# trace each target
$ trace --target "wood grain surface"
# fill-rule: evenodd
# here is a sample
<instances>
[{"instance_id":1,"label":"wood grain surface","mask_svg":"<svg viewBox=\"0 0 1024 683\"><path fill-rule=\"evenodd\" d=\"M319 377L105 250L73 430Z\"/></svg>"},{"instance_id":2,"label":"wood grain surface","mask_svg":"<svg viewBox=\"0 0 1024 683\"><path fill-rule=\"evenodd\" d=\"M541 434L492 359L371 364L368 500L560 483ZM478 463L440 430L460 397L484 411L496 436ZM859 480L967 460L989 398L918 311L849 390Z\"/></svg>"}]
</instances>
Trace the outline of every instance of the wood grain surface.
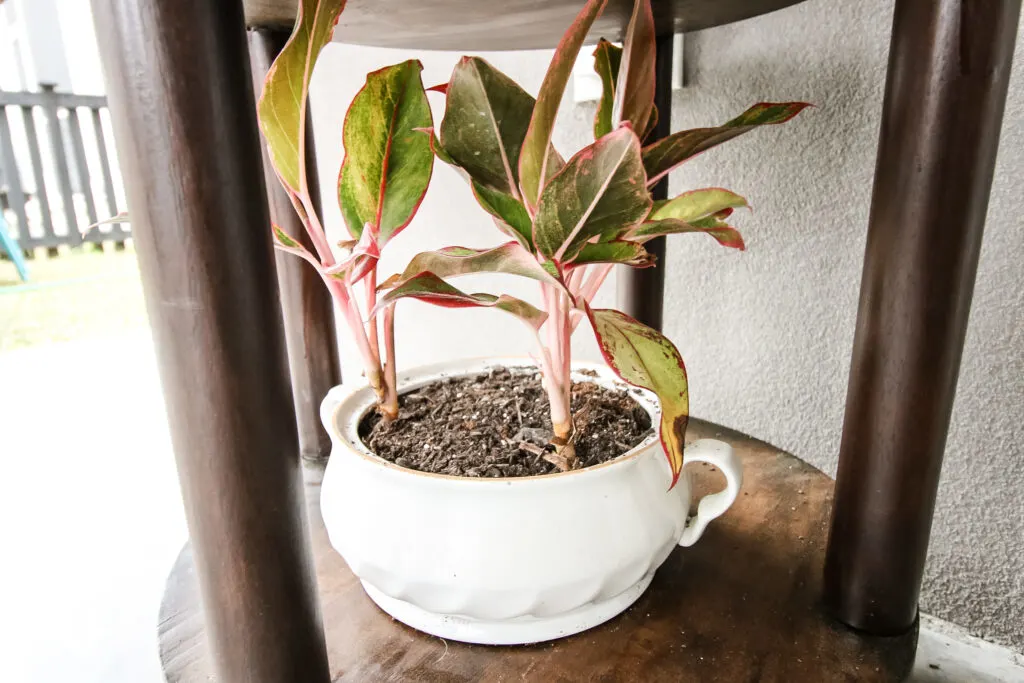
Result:
<instances>
[{"instance_id":1,"label":"wood grain surface","mask_svg":"<svg viewBox=\"0 0 1024 683\"><path fill-rule=\"evenodd\" d=\"M499 50L553 48L584 3L579 0L348 0L335 34L335 41L363 45L448 50ZM659 34L698 30L749 18L795 4L801 0L654 0L653 5ZM294 22L297 0L245 0L246 20L249 27L291 27ZM611 0L591 32L591 43L601 36L617 41L628 22L633 0Z\"/></svg>"},{"instance_id":2,"label":"wood grain surface","mask_svg":"<svg viewBox=\"0 0 1024 683\"><path fill-rule=\"evenodd\" d=\"M717 437L731 443L744 463L746 480L739 500L726 515L712 523L695 547L676 550L658 572L646 594L627 612L597 628L563 640L530 646L494 647L468 645L424 635L391 619L371 602L345 564L328 543L318 507L320 471L307 466L307 493L332 680L349 682L406 681L438 682L533 681L548 683L586 681L659 683L773 681L791 683L901 681L911 670L916 643L916 628L897 638L864 637L829 619L818 605L826 530L832 497L832 482L826 475L794 457L764 443L694 419L687 438ZM159 624L161 658L170 683L212 680L190 547L185 546L167 583ZM722 476L705 465L691 467L696 491L719 489Z\"/></svg>"}]
</instances>

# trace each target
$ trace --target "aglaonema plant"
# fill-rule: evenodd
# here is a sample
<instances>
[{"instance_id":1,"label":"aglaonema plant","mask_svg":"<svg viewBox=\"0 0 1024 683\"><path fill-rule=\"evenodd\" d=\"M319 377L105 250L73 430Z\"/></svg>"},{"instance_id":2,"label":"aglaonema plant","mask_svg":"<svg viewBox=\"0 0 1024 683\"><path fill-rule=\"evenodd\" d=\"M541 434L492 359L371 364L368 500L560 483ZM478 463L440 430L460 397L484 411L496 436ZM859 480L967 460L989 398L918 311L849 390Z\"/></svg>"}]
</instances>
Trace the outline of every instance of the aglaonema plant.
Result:
<instances>
[{"instance_id":1,"label":"aglaonema plant","mask_svg":"<svg viewBox=\"0 0 1024 683\"><path fill-rule=\"evenodd\" d=\"M432 173L433 157L429 140L417 130L432 127L432 117L421 77L422 64L413 59L369 73L362 89L356 94L345 116L343 135L345 154L338 177L337 194L343 220L351 239L331 247L311 196L306 153L308 91L313 68L322 49L329 40L345 3L341 0L301 0L293 33L269 71L258 105L258 117L273 166L291 200L314 250L308 251L297 238L273 225L275 247L303 258L316 268L328 287L359 350L367 379L377 395L379 412L390 420L398 415L394 334L394 306L377 307L377 267L382 248L411 222L426 191Z\"/></svg>"},{"instance_id":2,"label":"aglaonema plant","mask_svg":"<svg viewBox=\"0 0 1024 683\"><path fill-rule=\"evenodd\" d=\"M655 29L649 0L636 1L622 49L602 39L593 56L604 86L594 122L595 141L565 161L552 147L552 134L559 104L586 34L607 0L588 0L558 45L536 100L481 57L463 57L446 85L438 88L448 98L439 131L427 131L435 155L464 174L477 201L511 241L491 249L452 247L416 255L404 272L385 283L378 308L390 306L406 296L449 307L495 307L517 316L536 333L538 362L550 406L554 434L546 458L563 471L575 466L574 441L577 437L570 408L571 335L583 318L588 319L607 364L626 382L655 392L661 404L660 437L676 483L682 467L684 435L689 407L687 376L680 353L668 338L619 311L592 307L592 301L614 265L648 268L655 261L643 245L654 237L678 233L706 233L728 248L745 248L739 232L726 221L735 209L748 206L743 197L722 188L697 189L664 201L654 201L649 189L673 169L701 152L762 125L786 122L808 105L797 103L759 103L722 126L682 131L645 145L641 141L655 124ZM463 292L447 281L460 275L485 272L509 273L537 280L541 290L542 308L506 295Z\"/></svg>"}]
</instances>

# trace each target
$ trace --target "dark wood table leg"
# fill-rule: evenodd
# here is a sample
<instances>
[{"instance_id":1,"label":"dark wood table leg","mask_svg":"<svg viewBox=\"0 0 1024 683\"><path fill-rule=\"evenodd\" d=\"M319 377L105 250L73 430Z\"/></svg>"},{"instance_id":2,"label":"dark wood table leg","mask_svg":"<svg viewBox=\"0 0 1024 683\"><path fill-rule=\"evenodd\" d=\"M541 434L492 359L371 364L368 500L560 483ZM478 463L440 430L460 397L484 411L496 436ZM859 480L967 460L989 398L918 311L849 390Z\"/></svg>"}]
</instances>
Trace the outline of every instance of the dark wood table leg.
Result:
<instances>
[{"instance_id":1,"label":"dark wood table leg","mask_svg":"<svg viewBox=\"0 0 1024 683\"><path fill-rule=\"evenodd\" d=\"M93 0L93 7L149 316L153 330L176 459L206 615L207 633L219 681L263 683L322 682L330 679L309 543L300 466L286 361L241 0Z\"/></svg>"},{"instance_id":2,"label":"dark wood table leg","mask_svg":"<svg viewBox=\"0 0 1024 683\"><path fill-rule=\"evenodd\" d=\"M914 623L940 471L970 307L1021 5L1020 0L897 0L896 5L879 147L830 538L825 569L825 603L844 623L877 634L900 633Z\"/></svg>"},{"instance_id":3,"label":"dark wood table leg","mask_svg":"<svg viewBox=\"0 0 1024 683\"><path fill-rule=\"evenodd\" d=\"M300 453L308 460L323 460L330 455L331 442L320 421L319 412L320 404L327 392L341 381L341 376L332 299L318 274L308 264L292 255L278 252L276 259L294 404L297 419ZM263 164L270 206L271 220L315 254L315 250L273 169L263 144ZM249 31L249 49L256 96L261 92L266 73L291 34L287 31L278 29L257 29ZM320 208L319 187L312 136L307 139L307 173L315 207ZM307 130L312 130L311 112L307 107Z\"/></svg>"},{"instance_id":4,"label":"dark wood table leg","mask_svg":"<svg viewBox=\"0 0 1024 683\"><path fill-rule=\"evenodd\" d=\"M650 241L645 245L648 252L656 257L655 267L640 269L618 266L618 304L621 310L643 323L655 329L661 330L663 321L663 300L665 271L666 237L659 237ZM655 105L658 111L658 118L655 128L645 142L646 145L671 134L672 77L673 61L673 33L657 37ZM652 187L652 195L655 200L668 198L668 175Z\"/></svg>"}]
</instances>

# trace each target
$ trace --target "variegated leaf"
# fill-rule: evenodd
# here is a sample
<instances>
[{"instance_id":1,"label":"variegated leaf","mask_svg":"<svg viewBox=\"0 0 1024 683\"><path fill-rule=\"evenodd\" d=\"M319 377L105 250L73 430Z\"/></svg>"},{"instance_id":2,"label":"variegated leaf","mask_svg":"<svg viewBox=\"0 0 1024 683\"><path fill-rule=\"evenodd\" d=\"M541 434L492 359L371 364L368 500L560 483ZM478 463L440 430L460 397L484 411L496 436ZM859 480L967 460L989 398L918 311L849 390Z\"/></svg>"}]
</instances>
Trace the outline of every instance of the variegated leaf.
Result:
<instances>
[{"instance_id":1,"label":"variegated leaf","mask_svg":"<svg viewBox=\"0 0 1024 683\"><path fill-rule=\"evenodd\" d=\"M550 157L548 153L557 112L566 86L582 44L594 21L604 9L607 0L588 0L560 41L541 86L522 148L519 165L519 178L524 202L530 210L537 206L542 190L548 179L553 175L549 166Z\"/></svg>"},{"instance_id":2,"label":"variegated leaf","mask_svg":"<svg viewBox=\"0 0 1024 683\"><path fill-rule=\"evenodd\" d=\"M750 208L744 197L724 188L706 188L686 192L666 201L659 202L657 206L653 207L648 220L656 220L666 218L674 218L684 221L691 222L717 214L727 209Z\"/></svg>"},{"instance_id":3,"label":"variegated leaf","mask_svg":"<svg viewBox=\"0 0 1024 683\"><path fill-rule=\"evenodd\" d=\"M642 324L621 312L607 309L591 309L587 306L587 312L604 358L616 374L626 382L651 391L658 397L661 409L660 437L672 474L671 486L675 486L683 466L684 437L688 420L689 400L686 370L678 349L661 333Z\"/></svg>"},{"instance_id":4,"label":"variegated leaf","mask_svg":"<svg viewBox=\"0 0 1024 683\"><path fill-rule=\"evenodd\" d=\"M594 126L594 136L595 140L613 131L612 112L616 90L616 86L623 49L602 38L599 42L594 52L594 68L602 83L602 92L595 115Z\"/></svg>"},{"instance_id":5,"label":"variegated leaf","mask_svg":"<svg viewBox=\"0 0 1024 683\"><path fill-rule=\"evenodd\" d=\"M650 0L635 0L632 14L624 41L620 70L611 119L612 125L617 126L622 122L628 121L639 134L646 132L654 105L655 83L655 60L656 54L655 29Z\"/></svg>"},{"instance_id":6,"label":"variegated leaf","mask_svg":"<svg viewBox=\"0 0 1024 683\"><path fill-rule=\"evenodd\" d=\"M609 234L618 235L641 222L651 208L651 199L646 187L638 139L629 126L625 125L580 151L550 180L541 196L534 221L533 241L539 251L550 259L570 263L582 246L593 238Z\"/></svg>"},{"instance_id":7,"label":"variegated leaf","mask_svg":"<svg viewBox=\"0 0 1024 683\"><path fill-rule=\"evenodd\" d=\"M298 256L311 263L315 267L319 269L320 265L317 259L297 240L292 237L280 227L275 224L271 226L274 246L277 250L289 253Z\"/></svg>"},{"instance_id":8,"label":"variegated leaf","mask_svg":"<svg viewBox=\"0 0 1024 683\"><path fill-rule=\"evenodd\" d=\"M761 125L779 124L788 121L809 105L800 102L788 103L762 103L755 105L722 126L681 131L670 135L644 148L643 158L649 184L654 184L681 163L717 145L750 131Z\"/></svg>"},{"instance_id":9,"label":"variegated leaf","mask_svg":"<svg viewBox=\"0 0 1024 683\"><path fill-rule=\"evenodd\" d=\"M463 57L454 69L449 83L445 114L440 127L440 142L446 153L475 180L482 185L519 199L518 167L520 152L534 106L534 99L510 78L481 58L475 57Z\"/></svg>"},{"instance_id":10,"label":"variegated leaf","mask_svg":"<svg viewBox=\"0 0 1024 683\"><path fill-rule=\"evenodd\" d=\"M701 232L711 235L722 245L743 250L745 246L742 237L738 231L723 221L735 208L748 208L747 202L742 196L722 188L707 188L684 193L670 200L658 202L653 208L647 220L632 233L630 237L644 240L663 235L693 232Z\"/></svg>"},{"instance_id":11,"label":"variegated leaf","mask_svg":"<svg viewBox=\"0 0 1024 683\"><path fill-rule=\"evenodd\" d=\"M533 255L516 242L511 242L489 249L475 249L457 246L444 248L439 250L417 254L409 263L402 275L400 280L407 280L419 273L428 271L442 278L447 278L476 273L503 273L527 277L562 289L562 283L541 266Z\"/></svg>"},{"instance_id":12,"label":"variegated leaf","mask_svg":"<svg viewBox=\"0 0 1024 683\"><path fill-rule=\"evenodd\" d=\"M655 265L655 258L652 254L648 253L641 243L627 240L615 240L606 242L585 244L573 260L573 265L578 266L596 263L616 263L641 268Z\"/></svg>"},{"instance_id":13,"label":"variegated leaf","mask_svg":"<svg viewBox=\"0 0 1024 683\"><path fill-rule=\"evenodd\" d=\"M345 0L301 0L294 30L268 72L257 107L260 127L266 140L271 161L284 185L294 194L308 193L305 164L305 126L308 89L314 65L323 46L330 40L334 27L345 4Z\"/></svg>"},{"instance_id":14,"label":"variegated leaf","mask_svg":"<svg viewBox=\"0 0 1024 683\"><path fill-rule=\"evenodd\" d=\"M519 299L505 295L497 296L485 293L466 293L449 284L433 273L424 272L402 281L384 294L378 301L375 312L402 298L413 298L444 307L453 308L484 307L493 307L516 316L536 331L546 320L547 315L533 306Z\"/></svg>"},{"instance_id":15,"label":"variegated leaf","mask_svg":"<svg viewBox=\"0 0 1024 683\"><path fill-rule=\"evenodd\" d=\"M471 185L474 196L481 207L492 216L497 227L505 234L517 240L523 247L532 251L532 223L530 217L522 203L508 194L471 180Z\"/></svg>"},{"instance_id":16,"label":"variegated leaf","mask_svg":"<svg viewBox=\"0 0 1024 683\"><path fill-rule=\"evenodd\" d=\"M745 250L745 244L741 235L736 229L720 220L715 216L711 216L692 223L673 218L668 218L650 221L643 223L629 237L645 242L655 237L673 234L688 233L705 233L717 240L721 245L741 250Z\"/></svg>"},{"instance_id":17,"label":"variegated leaf","mask_svg":"<svg viewBox=\"0 0 1024 683\"><path fill-rule=\"evenodd\" d=\"M346 115L343 134L345 156L339 176L338 193L342 214L351 235L360 236L365 225L369 227L381 247L409 224L424 196L431 176L433 159L429 137L418 130L432 127L431 113L421 79L422 66L418 60L410 60L370 73L363 87L354 98Z\"/></svg>"}]
</instances>

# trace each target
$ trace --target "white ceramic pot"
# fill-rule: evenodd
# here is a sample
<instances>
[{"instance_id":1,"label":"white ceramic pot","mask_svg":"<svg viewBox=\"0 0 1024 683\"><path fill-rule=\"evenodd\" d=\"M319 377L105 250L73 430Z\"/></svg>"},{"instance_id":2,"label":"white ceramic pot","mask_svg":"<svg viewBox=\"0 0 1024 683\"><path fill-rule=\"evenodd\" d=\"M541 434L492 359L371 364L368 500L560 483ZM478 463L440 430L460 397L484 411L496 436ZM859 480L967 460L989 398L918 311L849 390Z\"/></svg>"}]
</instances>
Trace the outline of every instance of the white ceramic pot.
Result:
<instances>
[{"instance_id":1,"label":"white ceramic pot","mask_svg":"<svg viewBox=\"0 0 1024 683\"><path fill-rule=\"evenodd\" d=\"M614 461L578 471L522 478L468 478L424 473L401 468L373 455L357 437L358 422L374 404L373 392L366 386L332 388L320 411L334 446L322 483L321 512L333 546L341 554L375 603L394 618L429 634L466 642L490 644L532 643L570 635L598 625L626 609L643 593L656 571L676 545L689 546L698 539L709 521L725 512L738 495L742 477L740 464L727 444L707 439L686 448L685 462L708 461L725 473L727 489L701 499L696 516L687 521L691 487L685 473L670 491L670 471L656 434ZM408 391L445 377L475 375L499 366L514 367L526 364L521 358L463 360L424 367L399 377L399 390ZM574 370L595 370L599 377L577 377L616 387L623 386L605 366L577 363ZM634 399L659 423L659 405L651 393L633 390Z\"/></svg>"}]
</instances>

